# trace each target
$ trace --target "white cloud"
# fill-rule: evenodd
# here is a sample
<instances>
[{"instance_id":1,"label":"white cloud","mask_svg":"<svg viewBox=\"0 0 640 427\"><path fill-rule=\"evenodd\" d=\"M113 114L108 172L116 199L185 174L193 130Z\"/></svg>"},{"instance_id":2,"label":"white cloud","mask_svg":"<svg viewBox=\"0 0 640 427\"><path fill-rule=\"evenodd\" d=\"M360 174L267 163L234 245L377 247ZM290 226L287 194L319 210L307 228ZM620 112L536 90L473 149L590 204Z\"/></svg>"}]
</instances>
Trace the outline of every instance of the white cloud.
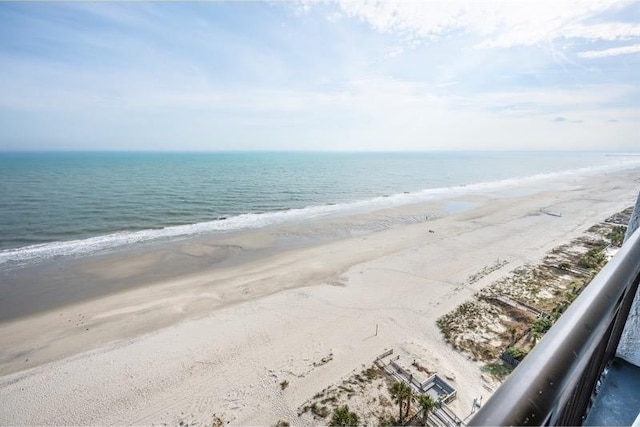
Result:
<instances>
[{"instance_id":1,"label":"white cloud","mask_svg":"<svg viewBox=\"0 0 640 427\"><path fill-rule=\"evenodd\" d=\"M537 90L498 92L461 96L446 95L426 83L401 81L390 78L365 78L350 81L332 91L275 89L265 90L248 89L241 91L196 84L166 85L162 76L152 81L145 75L132 76L125 82L105 74L98 76L102 83L100 90L86 91L84 86L62 88L34 91L20 90L21 96L16 101L0 95L0 104L9 108L12 101L29 110L35 111L33 117L39 117L39 111L55 109L58 121L44 123L53 135L67 144L72 123L82 123L74 138L82 142L91 131L106 141L135 140L139 149L152 148L180 140L187 144L184 149L210 148L213 134L218 148L250 149L270 147L299 148L296 141L304 141L309 149L509 149L532 147L541 149L574 148L578 142L581 149L602 148L602 142L615 138L621 148L632 147L640 119L637 109L601 107L638 92L634 87L623 85L609 85L570 90ZM20 130L26 139L38 125ZM558 117L566 118L562 125L552 120ZM620 120L613 124L606 120Z\"/></svg>"},{"instance_id":2,"label":"white cloud","mask_svg":"<svg viewBox=\"0 0 640 427\"><path fill-rule=\"evenodd\" d=\"M221 31L212 22L193 21L189 11L175 17L155 5L137 8L79 5L105 21L116 21L118 31L98 31L50 22L45 32L40 21L31 26L52 40L72 41L77 50L60 51L73 61L4 52L0 57L0 107L30 126L7 120L24 139L45 139L58 128L59 144L67 144L70 130L78 144L102 136L101 144L146 140L149 148L194 140L190 148L216 147L245 148L295 148L298 141L307 141L314 149L536 148L608 147L612 140L627 147L635 144L640 118L635 81L625 76L616 86L606 73L570 74L570 83L557 69L547 70L548 56L509 51L465 50L454 55L440 55L462 44L484 47L547 44L560 64L569 63L560 46L571 45L574 53L602 47L602 42L585 45L579 41L627 41L628 47L582 52L584 59L638 52L640 24L608 22L602 18L630 1L492 1L452 2L365 2L349 1L325 8L328 29L347 46L329 50L308 67L288 51L296 52L297 43L267 51L242 34L244 29ZM422 61L422 55L406 55L393 61L380 61L380 51L390 58L437 37L446 42L428 52L435 59ZM393 37L371 37L375 48L360 45L361 25L353 25L354 18ZM163 26L175 30L167 47L155 36ZM302 14L315 3L301 2L296 12ZM122 29L148 25L141 33ZM303 74L305 78L289 83L289 77ZM326 73L334 63L340 65L335 73Z\"/></svg>"},{"instance_id":3,"label":"white cloud","mask_svg":"<svg viewBox=\"0 0 640 427\"><path fill-rule=\"evenodd\" d=\"M587 51L578 53L578 56L589 59L594 59L627 54L640 53L640 44L633 45L602 50L592 51Z\"/></svg>"},{"instance_id":4,"label":"white cloud","mask_svg":"<svg viewBox=\"0 0 640 427\"><path fill-rule=\"evenodd\" d=\"M613 41L620 40L628 40L636 37L640 37L640 24L618 23L606 23L602 24L584 25L581 24L568 26L562 30L562 36L566 38L581 38L593 40Z\"/></svg>"},{"instance_id":5,"label":"white cloud","mask_svg":"<svg viewBox=\"0 0 640 427\"><path fill-rule=\"evenodd\" d=\"M363 20L380 32L395 33L411 38L434 39L455 31L460 31L482 38L476 47L507 47L521 45L531 45L558 38L577 38L607 40L617 40L640 36L640 25L621 23L601 23L587 24L588 20L599 17L603 13L638 1L636 0L594 0L494 1L445 1L406 2L372 1L357 2L350 0L338 0L345 15Z\"/></svg>"},{"instance_id":6,"label":"white cloud","mask_svg":"<svg viewBox=\"0 0 640 427\"><path fill-rule=\"evenodd\" d=\"M615 103L639 92L638 88L632 85L614 84L590 85L572 89L525 90L506 92L496 92L484 94L480 97L475 97L471 99L481 99L476 102L485 108L495 108L522 105L528 105L540 110L551 108L570 109L586 109L597 108L609 104Z\"/></svg>"},{"instance_id":7,"label":"white cloud","mask_svg":"<svg viewBox=\"0 0 640 427\"><path fill-rule=\"evenodd\" d=\"M568 89L526 89L506 91L490 90L481 93L455 94L442 86L416 81L404 81L387 77L353 78L330 90L310 87L305 89L281 88L248 88L244 90L226 88L201 77L195 70L158 70L153 74L132 70L124 74L102 71L78 69L71 65L52 64L35 60L12 60L0 55L0 60L5 66L0 84L0 107L24 111L127 111L133 114L171 110L181 114L199 111L240 115L276 115L280 114L311 117L335 110L354 117L372 118L380 122L420 122L424 117L453 116L463 111L473 111L512 117L525 115L562 114L566 110L604 109L637 95L637 87L625 84L596 84Z\"/></svg>"}]
</instances>

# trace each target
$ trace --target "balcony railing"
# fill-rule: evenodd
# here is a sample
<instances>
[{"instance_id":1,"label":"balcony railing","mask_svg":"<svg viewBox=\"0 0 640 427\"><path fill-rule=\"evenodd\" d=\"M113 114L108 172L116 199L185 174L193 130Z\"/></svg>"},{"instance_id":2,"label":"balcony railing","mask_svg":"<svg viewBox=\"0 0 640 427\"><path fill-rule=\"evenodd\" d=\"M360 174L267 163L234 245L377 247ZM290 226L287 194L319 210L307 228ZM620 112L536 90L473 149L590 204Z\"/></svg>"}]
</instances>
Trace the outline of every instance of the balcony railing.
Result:
<instances>
[{"instance_id":1,"label":"balcony railing","mask_svg":"<svg viewBox=\"0 0 640 427\"><path fill-rule=\"evenodd\" d=\"M606 265L534 348L468 424L471 425L581 425L589 409L596 385L606 365L614 356L640 280L640 232L636 232L628 239L615 257Z\"/></svg>"}]
</instances>

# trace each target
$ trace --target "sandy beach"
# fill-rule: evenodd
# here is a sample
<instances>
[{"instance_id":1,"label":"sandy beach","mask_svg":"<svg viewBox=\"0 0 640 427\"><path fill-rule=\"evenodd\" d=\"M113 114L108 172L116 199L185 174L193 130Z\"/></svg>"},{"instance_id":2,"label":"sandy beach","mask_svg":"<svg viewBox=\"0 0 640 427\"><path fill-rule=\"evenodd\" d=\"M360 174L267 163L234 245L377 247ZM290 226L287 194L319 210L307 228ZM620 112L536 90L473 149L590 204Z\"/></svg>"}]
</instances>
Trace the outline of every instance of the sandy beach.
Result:
<instances>
[{"instance_id":1,"label":"sandy beach","mask_svg":"<svg viewBox=\"0 0 640 427\"><path fill-rule=\"evenodd\" d=\"M0 425L70 424L168 424L211 425L216 419L232 425L272 425L282 419L294 425L313 423L309 417L298 417L298 408L319 391L368 366L388 348L447 377L459 392L451 407L462 419L469 415L474 398L487 399L496 385L481 373L479 364L445 344L435 321L480 290L519 266L539 261L550 248L574 238L594 224L633 204L640 188L640 167L613 172L565 175L513 184L498 190L471 192L446 199L342 217L320 218L307 224L287 224L212 241L210 237L194 238L141 250L75 261L59 272L54 264L14 274L14 282L42 280L41 287L27 286L1 302L17 308L0 323ZM498 260L504 261L499 268L471 284L467 279ZM22 309L30 298L44 300L39 310ZM59 303L38 293L61 294ZM413 222L394 220L400 218L425 218ZM47 288L48 276L56 286ZM318 363L330 355L330 362Z\"/></svg>"}]
</instances>

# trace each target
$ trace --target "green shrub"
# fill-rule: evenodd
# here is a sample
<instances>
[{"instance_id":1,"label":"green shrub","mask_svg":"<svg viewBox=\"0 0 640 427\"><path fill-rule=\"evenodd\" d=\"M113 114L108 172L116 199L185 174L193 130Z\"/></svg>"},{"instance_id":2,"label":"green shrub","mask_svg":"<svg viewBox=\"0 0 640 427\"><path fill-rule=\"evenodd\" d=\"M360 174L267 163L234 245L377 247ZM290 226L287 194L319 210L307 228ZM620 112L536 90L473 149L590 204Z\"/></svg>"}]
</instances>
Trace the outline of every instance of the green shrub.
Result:
<instances>
[{"instance_id":1,"label":"green shrub","mask_svg":"<svg viewBox=\"0 0 640 427\"><path fill-rule=\"evenodd\" d=\"M492 363L485 365L482 369L482 371L487 372L491 376L501 381L505 378L515 369L511 366L501 362L497 363Z\"/></svg>"},{"instance_id":2,"label":"green shrub","mask_svg":"<svg viewBox=\"0 0 640 427\"><path fill-rule=\"evenodd\" d=\"M607 235L607 237L610 241L612 245L619 246L621 246L624 240L625 235L626 231L626 228L622 226L615 226Z\"/></svg>"},{"instance_id":3,"label":"green shrub","mask_svg":"<svg viewBox=\"0 0 640 427\"><path fill-rule=\"evenodd\" d=\"M329 424L331 426L357 426L359 421L358 417L355 413L350 411L347 405L338 407L335 411Z\"/></svg>"},{"instance_id":4,"label":"green shrub","mask_svg":"<svg viewBox=\"0 0 640 427\"><path fill-rule=\"evenodd\" d=\"M527 354L527 352L519 348L515 347L510 347L505 350L505 353L509 355L515 359L519 361L522 361Z\"/></svg>"},{"instance_id":5,"label":"green shrub","mask_svg":"<svg viewBox=\"0 0 640 427\"><path fill-rule=\"evenodd\" d=\"M586 269L598 268L606 261L606 257L602 250L597 248L592 248L579 260L578 265L579 266Z\"/></svg>"},{"instance_id":6,"label":"green shrub","mask_svg":"<svg viewBox=\"0 0 640 427\"><path fill-rule=\"evenodd\" d=\"M540 317L542 318L539 318L533 323L532 328L533 331L541 335L545 333L550 329L552 325L552 321L549 319L545 317Z\"/></svg>"},{"instance_id":7,"label":"green shrub","mask_svg":"<svg viewBox=\"0 0 640 427\"><path fill-rule=\"evenodd\" d=\"M563 262L559 264L558 267L559 268L563 270L570 270L571 268L571 264L567 262Z\"/></svg>"}]
</instances>

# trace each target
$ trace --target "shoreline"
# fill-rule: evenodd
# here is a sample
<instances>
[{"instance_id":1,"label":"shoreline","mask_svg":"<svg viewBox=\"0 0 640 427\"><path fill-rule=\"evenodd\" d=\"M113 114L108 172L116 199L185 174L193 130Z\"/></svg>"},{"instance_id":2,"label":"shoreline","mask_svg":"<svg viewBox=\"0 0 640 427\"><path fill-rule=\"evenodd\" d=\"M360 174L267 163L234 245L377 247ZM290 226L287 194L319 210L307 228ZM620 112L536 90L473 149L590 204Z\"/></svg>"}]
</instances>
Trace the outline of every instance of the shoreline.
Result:
<instances>
[{"instance_id":1,"label":"shoreline","mask_svg":"<svg viewBox=\"0 0 640 427\"><path fill-rule=\"evenodd\" d=\"M0 272L36 266L42 263L47 264L60 261L65 262L78 258L116 254L140 247L152 247L160 245L169 245L176 241L200 238L204 235L211 239L224 239L239 233L266 230L281 226L286 227L311 221L318 217L323 218L343 219L352 216L408 207L428 203L435 203L454 198L506 190L511 187L540 186L546 181L574 176L595 175L606 173L614 173L640 167L639 161L630 161L586 166L576 168L486 181L482 181L387 194L380 194L371 198L312 205L258 213L248 212L196 223L172 225L133 231L116 231L71 240L51 241L23 246L0 249Z\"/></svg>"},{"instance_id":2,"label":"shoreline","mask_svg":"<svg viewBox=\"0 0 640 427\"><path fill-rule=\"evenodd\" d=\"M362 234L348 234L323 241L307 237L308 246L292 247L234 265L203 269L191 274L152 278L141 286L0 324L3 351L0 355L0 396L7 404L0 412L0 424L86 423L210 423L213 416L235 424L272 423L281 418L298 424L296 409L320 390L337 382L390 347L416 354L439 371L449 373L460 392L454 405L459 415L466 415L473 399L488 392L477 364L445 344L434 321L481 289L519 265L539 260L549 249L578 235L586 228L633 203L638 192L638 168L593 175L554 177L552 187L532 184L463 197L478 204L460 212ZM162 265L163 259L155 259L115 271L118 259L99 271L122 275ZM364 215L318 222L334 233L338 223L346 230L371 220ZM472 284L464 284L467 279L498 259L509 261ZM425 209L425 204L393 208L396 217L412 215ZM275 235L303 238L308 230L293 226ZM252 243L257 250L274 242L264 235ZM312 363L332 353L332 361L317 367ZM206 247L192 245L192 253L207 256ZM562 217L546 215L539 211L547 206ZM291 385L284 391L277 386L285 379ZM372 337L374 325L380 325L380 335ZM394 217L389 211L369 216ZM431 204L435 211L444 206Z\"/></svg>"},{"instance_id":3,"label":"shoreline","mask_svg":"<svg viewBox=\"0 0 640 427\"><path fill-rule=\"evenodd\" d=\"M310 219L303 222L271 226L260 229L229 232L223 235L216 234L190 237L160 242L145 242L135 246L98 254L66 259L45 261L35 265L0 271L0 290L5 296L0 302L0 324L90 300L149 286L170 280L205 274L263 260L289 252L308 249L354 237L363 237L378 232L420 222L427 222L469 209L475 202L464 201L474 197L458 197L447 199L418 203L366 213L326 218ZM45 282L49 285L45 289L40 285Z\"/></svg>"},{"instance_id":4,"label":"shoreline","mask_svg":"<svg viewBox=\"0 0 640 427\"><path fill-rule=\"evenodd\" d=\"M234 266L287 251L311 247L359 235L365 235L418 222L427 222L475 208L488 197L523 196L535 193L548 182L613 173L623 173L640 167L636 161L596 166L474 184L432 189L329 206L313 206L284 212L311 211L318 208L341 209L305 218L292 219L255 228L208 232L138 242L124 246L73 255L64 255L19 266L9 266L13 261L4 261L0 268L0 313L0 324L66 306L150 285L159 281L178 278L216 268ZM30 246L14 250L29 250ZM55 243L72 244L77 241ZM42 282L47 282L47 287L43 289ZM94 237L106 238L111 235Z\"/></svg>"}]
</instances>

